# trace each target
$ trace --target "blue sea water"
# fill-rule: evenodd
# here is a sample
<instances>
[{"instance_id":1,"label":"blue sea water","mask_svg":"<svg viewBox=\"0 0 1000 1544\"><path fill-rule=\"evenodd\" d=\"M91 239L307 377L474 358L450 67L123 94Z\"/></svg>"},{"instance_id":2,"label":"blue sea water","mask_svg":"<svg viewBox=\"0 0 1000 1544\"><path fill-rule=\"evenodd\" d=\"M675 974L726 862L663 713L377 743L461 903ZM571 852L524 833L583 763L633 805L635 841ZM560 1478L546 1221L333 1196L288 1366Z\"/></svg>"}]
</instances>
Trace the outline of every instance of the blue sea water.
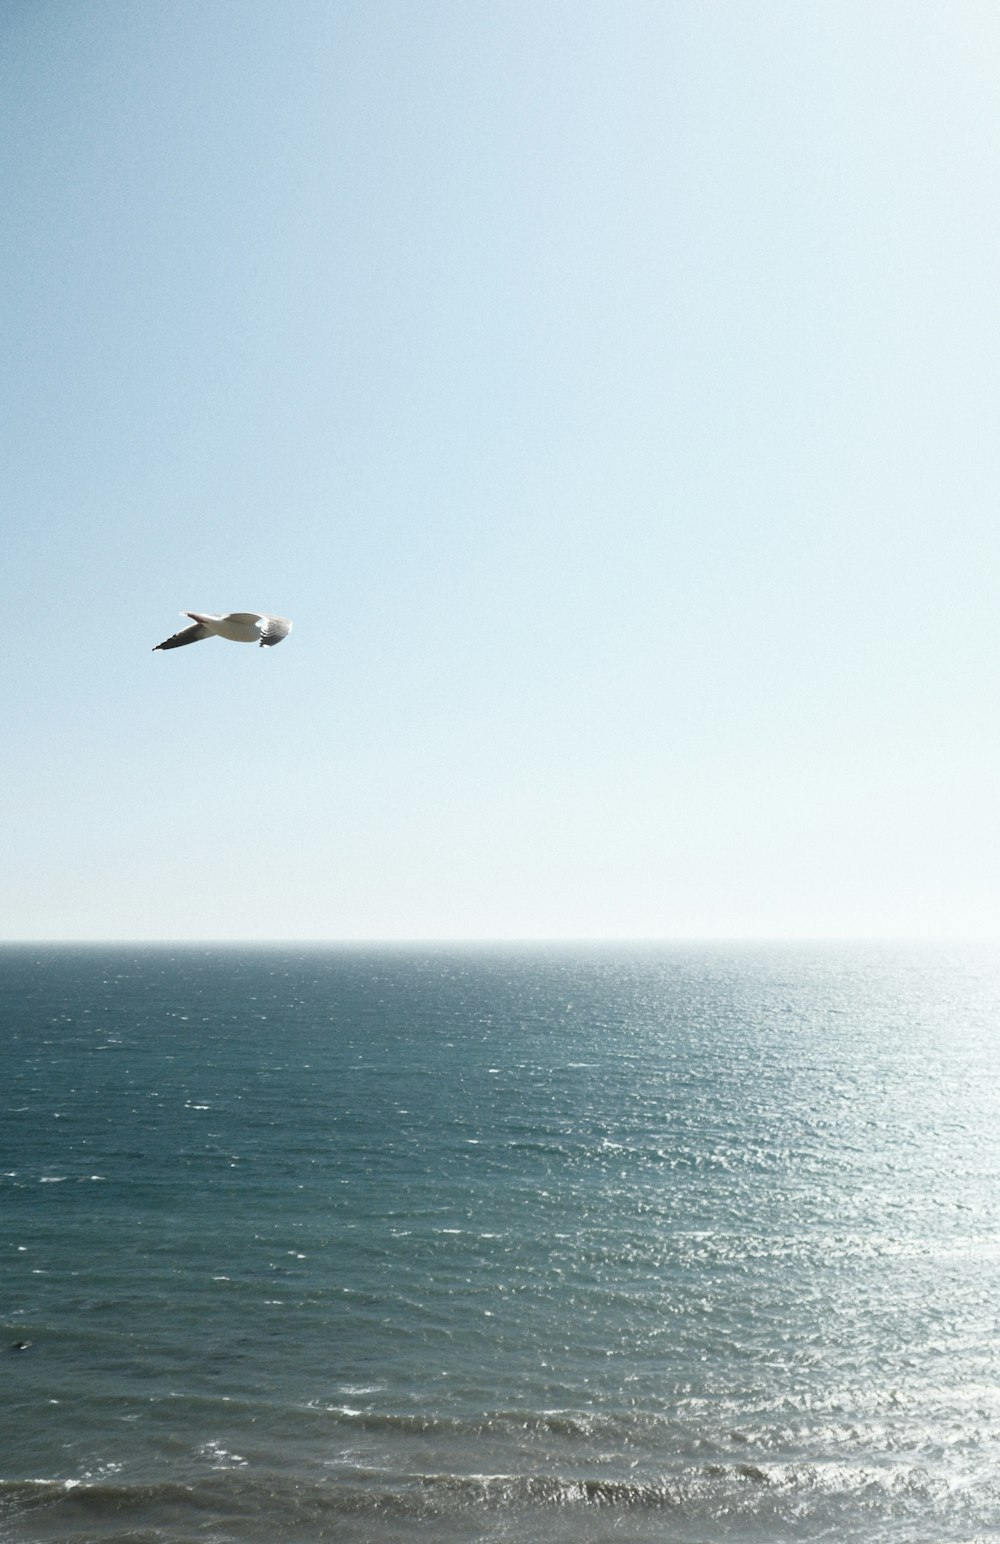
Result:
<instances>
[{"instance_id":1,"label":"blue sea water","mask_svg":"<svg viewBox=\"0 0 1000 1544\"><path fill-rule=\"evenodd\" d=\"M0 952L4 1070L0 1132L1 1538L5 1544L333 1542L710 1544L835 1540L840 1544L965 1544L1000 1537L1000 956L984 949L798 946L569 949L8 948Z\"/></svg>"}]
</instances>

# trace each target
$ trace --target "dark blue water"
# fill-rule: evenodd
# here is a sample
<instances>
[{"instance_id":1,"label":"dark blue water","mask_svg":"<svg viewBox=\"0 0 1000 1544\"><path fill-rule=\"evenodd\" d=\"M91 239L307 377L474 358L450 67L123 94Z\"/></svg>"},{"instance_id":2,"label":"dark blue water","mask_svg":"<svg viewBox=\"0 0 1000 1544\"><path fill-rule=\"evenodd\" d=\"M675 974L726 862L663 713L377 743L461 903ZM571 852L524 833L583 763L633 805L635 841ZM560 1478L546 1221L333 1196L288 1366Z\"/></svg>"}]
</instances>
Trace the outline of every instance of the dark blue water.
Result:
<instances>
[{"instance_id":1,"label":"dark blue water","mask_svg":"<svg viewBox=\"0 0 1000 1544\"><path fill-rule=\"evenodd\" d=\"M364 1541L846 1541L966 1544L1000 1535L1000 1051L1000 956L985 950L801 947L553 950L10 949L0 952L5 1064L0 1132L0 1304L4 1434L0 1450L0 1539L7 1541Z\"/></svg>"}]
</instances>

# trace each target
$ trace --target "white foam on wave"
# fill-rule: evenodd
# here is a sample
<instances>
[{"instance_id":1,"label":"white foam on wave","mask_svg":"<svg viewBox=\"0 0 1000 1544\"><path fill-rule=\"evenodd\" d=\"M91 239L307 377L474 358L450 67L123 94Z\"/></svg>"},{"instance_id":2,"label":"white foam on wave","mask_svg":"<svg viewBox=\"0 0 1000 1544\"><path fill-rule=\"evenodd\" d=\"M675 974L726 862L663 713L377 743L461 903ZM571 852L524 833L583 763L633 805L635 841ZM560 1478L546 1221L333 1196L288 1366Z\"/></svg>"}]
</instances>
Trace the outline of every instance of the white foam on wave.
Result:
<instances>
[{"instance_id":1,"label":"white foam on wave","mask_svg":"<svg viewBox=\"0 0 1000 1544\"><path fill-rule=\"evenodd\" d=\"M249 1467L249 1460L244 1456L226 1449L221 1443L215 1440L210 1440L200 1445L197 1451L200 1456L209 1460L215 1469L226 1469Z\"/></svg>"}]
</instances>

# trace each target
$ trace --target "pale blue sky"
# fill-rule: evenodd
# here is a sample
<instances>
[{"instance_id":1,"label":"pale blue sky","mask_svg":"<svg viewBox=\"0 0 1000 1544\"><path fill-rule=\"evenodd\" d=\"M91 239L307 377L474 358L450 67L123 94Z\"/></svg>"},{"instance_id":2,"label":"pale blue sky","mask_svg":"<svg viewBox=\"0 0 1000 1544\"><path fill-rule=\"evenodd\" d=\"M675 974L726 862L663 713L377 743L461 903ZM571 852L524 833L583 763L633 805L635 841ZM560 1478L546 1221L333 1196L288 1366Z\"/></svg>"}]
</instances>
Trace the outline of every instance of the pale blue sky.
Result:
<instances>
[{"instance_id":1,"label":"pale blue sky","mask_svg":"<svg viewBox=\"0 0 1000 1544\"><path fill-rule=\"evenodd\" d=\"M168 5L43 2L2 8L2 162L5 830L0 936L11 938L281 939L1000 934L998 491L1000 476L1000 9L990 0L731 0L370 0L174 0ZM295 619L291 640L264 652L215 640L171 654L150 652L186 610L269 609Z\"/></svg>"}]
</instances>

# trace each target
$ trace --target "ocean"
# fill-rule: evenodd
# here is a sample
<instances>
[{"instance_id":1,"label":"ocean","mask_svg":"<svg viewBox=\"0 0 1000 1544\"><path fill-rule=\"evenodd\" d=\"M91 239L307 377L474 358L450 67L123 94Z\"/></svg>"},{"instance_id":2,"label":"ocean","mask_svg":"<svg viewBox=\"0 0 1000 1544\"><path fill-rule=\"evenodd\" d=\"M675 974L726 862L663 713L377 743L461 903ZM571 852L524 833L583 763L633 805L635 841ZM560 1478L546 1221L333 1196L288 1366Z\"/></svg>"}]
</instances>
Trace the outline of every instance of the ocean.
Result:
<instances>
[{"instance_id":1,"label":"ocean","mask_svg":"<svg viewBox=\"0 0 1000 1544\"><path fill-rule=\"evenodd\" d=\"M0 951L4 1070L0 1127L0 1539L5 1544L425 1544L783 1544L966 1544L1000 1537L1000 952L981 947L749 945L517 948L8 947Z\"/></svg>"}]
</instances>

